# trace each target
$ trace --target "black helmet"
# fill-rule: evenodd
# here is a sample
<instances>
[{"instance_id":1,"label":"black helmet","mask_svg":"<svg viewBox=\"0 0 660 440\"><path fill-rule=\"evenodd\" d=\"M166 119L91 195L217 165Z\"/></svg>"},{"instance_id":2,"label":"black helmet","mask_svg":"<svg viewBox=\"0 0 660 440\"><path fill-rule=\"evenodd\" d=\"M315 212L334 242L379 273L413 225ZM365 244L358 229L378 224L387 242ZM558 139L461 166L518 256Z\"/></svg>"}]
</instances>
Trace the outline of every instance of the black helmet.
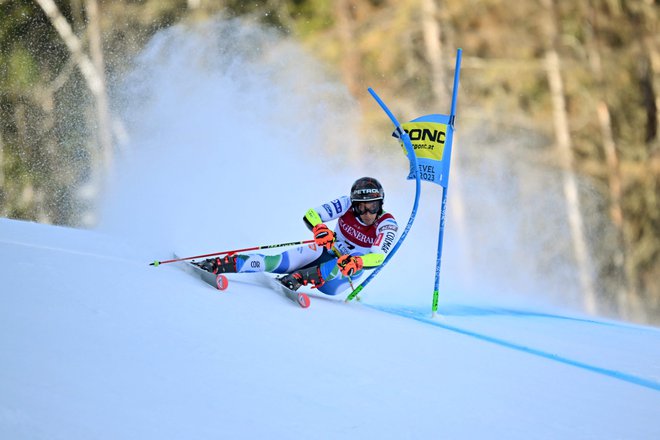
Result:
<instances>
[{"instance_id":1,"label":"black helmet","mask_svg":"<svg viewBox=\"0 0 660 440\"><path fill-rule=\"evenodd\" d=\"M351 188L351 193L350 197L352 203L367 201L384 200L384 191L382 185L375 178L367 177L362 177L354 182Z\"/></svg>"},{"instance_id":2,"label":"black helmet","mask_svg":"<svg viewBox=\"0 0 660 440\"><path fill-rule=\"evenodd\" d=\"M382 215L382 206L384 198L384 191L382 185L375 178L367 177L362 177L354 182L351 188L351 192L350 197L353 209L356 214L359 214L356 207L357 203L362 202L376 201L380 200L380 206L379 215Z\"/></svg>"}]
</instances>

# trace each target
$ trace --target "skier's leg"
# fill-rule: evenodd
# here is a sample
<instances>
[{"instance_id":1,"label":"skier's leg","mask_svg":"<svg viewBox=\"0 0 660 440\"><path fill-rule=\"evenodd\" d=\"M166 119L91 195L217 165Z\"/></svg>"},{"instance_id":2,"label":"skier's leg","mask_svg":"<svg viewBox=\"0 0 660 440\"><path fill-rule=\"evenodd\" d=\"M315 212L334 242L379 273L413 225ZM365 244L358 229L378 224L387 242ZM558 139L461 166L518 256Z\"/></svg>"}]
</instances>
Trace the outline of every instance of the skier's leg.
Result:
<instances>
[{"instance_id":1,"label":"skier's leg","mask_svg":"<svg viewBox=\"0 0 660 440\"><path fill-rule=\"evenodd\" d=\"M328 262L321 265L320 268L321 275L326 282L317 289L326 295L336 295L350 289L352 283L356 286L364 274L364 269L357 272L352 276L350 278L342 275L336 262Z\"/></svg>"},{"instance_id":2,"label":"skier's leg","mask_svg":"<svg viewBox=\"0 0 660 440\"><path fill-rule=\"evenodd\" d=\"M281 274L290 272L299 268L317 264L321 261L327 261L324 257L324 248L313 245L297 247L276 255L250 254L227 255L227 256L208 259L198 264L203 269L213 273L231 273L268 272Z\"/></svg>"},{"instance_id":3,"label":"skier's leg","mask_svg":"<svg viewBox=\"0 0 660 440\"><path fill-rule=\"evenodd\" d=\"M272 260L271 265L267 267L266 271L273 273L282 274L288 273L314 266L317 266L322 263L336 258L333 253L328 252L325 248L314 245L296 247L275 257L282 257L278 260Z\"/></svg>"},{"instance_id":4,"label":"skier's leg","mask_svg":"<svg viewBox=\"0 0 660 440\"><path fill-rule=\"evenodd\" d=\"M296 290L303 285L311 284L312 288L316 288L323 293L330 295L335 295L344 291L350 288L351 282L355 282L359 281L365 270L361 270L354 274L350 279L342 275L337 264L337 258L328 252L321 256L312 264L306 266L296 270L280 280L285 286L293 290ZM361 255L357 253L353 255Z\"/></svg>"}]
</instances>

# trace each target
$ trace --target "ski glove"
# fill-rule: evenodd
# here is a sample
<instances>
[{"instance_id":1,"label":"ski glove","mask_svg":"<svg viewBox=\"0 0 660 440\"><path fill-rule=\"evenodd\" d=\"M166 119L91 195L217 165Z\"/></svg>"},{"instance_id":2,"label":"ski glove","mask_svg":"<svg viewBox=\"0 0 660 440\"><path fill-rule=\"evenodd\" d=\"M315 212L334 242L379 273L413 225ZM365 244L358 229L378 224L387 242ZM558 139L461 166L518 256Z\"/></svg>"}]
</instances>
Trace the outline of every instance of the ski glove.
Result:
<instances>
[{"instance_id":1,"label":"ski glove","mask_svg":"<svg viewBox=\"0 0 660 440\"><path fill-rule=\"evenodd\" d=\"M337 265L339 266L340 270L343 275L348 277L352 276L363 268L363 259L359 256L344 255L337 259Z\"/></svg>"},{"instance_id":2,"label":"ski glove","mask_svg":"<svg viewBox=\"0 0 660 440\"><path fill-rule=\"evenodd\" d=\"M317 225L312 229L314 236L315 243L319 246L322 246L329 250L332 248L335 238L333 231L328 228L325 224L321 223Z\"/></svg>"}]
</instances>

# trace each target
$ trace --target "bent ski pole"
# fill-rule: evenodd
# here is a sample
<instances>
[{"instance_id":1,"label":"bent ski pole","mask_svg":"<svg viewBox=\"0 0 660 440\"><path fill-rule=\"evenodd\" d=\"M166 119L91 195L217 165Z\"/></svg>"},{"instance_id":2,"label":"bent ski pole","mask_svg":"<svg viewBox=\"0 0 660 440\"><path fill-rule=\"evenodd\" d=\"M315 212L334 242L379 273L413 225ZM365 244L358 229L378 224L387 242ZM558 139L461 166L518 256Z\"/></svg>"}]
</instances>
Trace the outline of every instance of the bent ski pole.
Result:
<instances>
[{"instance_id":1,"label":"bent ski pole","mask_svg":"<svg viewBox=\"0 0 660 440\"><path fill-rule=\"evenodd\" d=\"M267 249L300 245L314 243L313 239L307 240L295 242L291 242L278 244L264 245L247 248L226 251L207 254L187 257L175 259L160 261L157 260L148 264L154 266L159 266L160 264L164 264L200 258L203 258L221 255L229 255L242 252Z\"/></svg>"}]
</instances>

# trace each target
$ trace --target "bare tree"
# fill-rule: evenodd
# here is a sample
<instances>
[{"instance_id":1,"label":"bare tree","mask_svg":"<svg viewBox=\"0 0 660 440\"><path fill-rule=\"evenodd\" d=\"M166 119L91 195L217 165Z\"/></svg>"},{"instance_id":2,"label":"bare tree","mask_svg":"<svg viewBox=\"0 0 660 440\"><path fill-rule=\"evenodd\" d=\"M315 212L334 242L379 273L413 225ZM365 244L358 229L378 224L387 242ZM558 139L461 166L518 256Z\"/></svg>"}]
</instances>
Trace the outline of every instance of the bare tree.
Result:
<instances>
[{"instance_id":1,"label":"bare tree","mask_svg":"<svg viewBox=\"0 0 660 440\"><path fill-rule=\"evenodd\" d=\"M640 8L639 17L640 26L638 26L639 32L638 36L642 52L642 62L640 68L641 84L643 95L643 104L647 115L645 140L648 145L656 144L656 147L660 147L660 98L660 43L658 43L657 34L659 30L657 26L658 21L656 8L649 4L644 7Z\"/></svg>"},{"instance_id":2,"label":"bare tree","mask_svg":"<svg viewBox=\"0 0 660 440\"><path fill-rule=\"evenodd\" d=\"M578 267L580 284L583 296L582 300L585 311L592 314L597 313L597 305L593 277L594 271L586 240L577 183L575 173L571 138L559 55L557 49L558 31L555 0L541 0L548 13L545 22L545 34L547 41L547 46L545 56L545 64L551 95L554 119L553 118L558 156L562 170L562 184L566 205L568 220L572 238L573 248Z\"/></svg>"},{"instance_id":3,"label":"bare tree","mask_svg":"<svg viewBox=\"0 0 660 440\"><path fill-rule=\"evenodd\" d=\"M422 0L422 28L426 58L430 66L431 88L435 102L446 106L449 101L447 95L445 81L445 74L442 61L443 57L443 53L442 40L439 11L439 7L435 0Z\"/></svg>"},{"instance_id":4,"label":"bare tree","mask_svg":"<svg viewBox=\"0 0 660 440\"><path fill-rule=\"evenodd\" d=\"M355 6L351 0L336 0L334 9L337 22L337 28L343 56L340 63L343 80L352 95L357 97L362 92L359 88L359 77L360 73L359 56L356 46L353 14Z\"/></svg>"},{"instance_id":5,"label":"bare tree","mask_svg":"<svg viewBox=\"0 0 660 440\"><path fill-rule=\"evenodd\" d=\"M334 12L337 22L337 31L341 48L342 58L340 62L341 73L343 82L352 96L358 98L365 93L360 86L361 69L359 55L359 50L356 43L355 20L354 16L356 7L355 2L348 0L338 0L334 2ZM352 164L360 164L364 158L360 149L356 148L348 149L349 160Z\"/></svg>"},{"instance_id":6,"label":"bare tree","mask_svg":"<svg viewBox=\"0 0 660 440\"><path fill-rule=\"evenodd\" d=\"M95 98L102 162L104 171L108 172L112 166L113 156L113 149L111 131L110 114L104 76L85 53L80 39L74 34L70 25L61 13L53 0L35 0L44 11L66 45L84 77L89 88ZM92 28L98 25L97 5L95 0L87 0L87 7L93 9ZM99 44L100 49L100 42L96 41L91 44ZM93 34L91 40L95 39ZM102 56L99 61L102 63Z\"/></svg>"},{"instance_id":7,"label":"bare tree","mask_svg":"<svg viewBox=\"0 0 660 440\"><path fill-rule=\"evenodd\" d=\"M656 83L653 76L659 76L653 70L650 48L648 44L644 44L644 53L643 57L640 61L639 71L640 79L640 85L642 89L643 104L646 114L646 129L645 140L646 144L650 145L657 141L659 133L658 126L659 113L657 104L658 98L655 91Z\"/></svg>"},{"instance_id":8,"label":"bare tree","mask_svg":"<svg viewBox=\"0 0 660 440\"><path fill-rule=\"evenodd\" d=\"M111 127L111 120L107 93L105 73L105 66L103 54L99 10L97 0L85 0L85 6L88 25L87 26L90 54L97 75L100 88L99 92L96 97L99 127L98 127L100 143L104 152L104 162L109 168L112 164L113 149Z\"/></svg>"},{"instance_id":9,"label":"bare tree","mask_svg":"<svg viewBox=\"0 0 660 440\"><path fill-rule=\"evenodd\" d=\"M596 99L596 113L601 131L602 143L607 169L607 178L609 194L609 215L617 231L617 245L613 261L619 272L623 275L624 280L615 292L618 312L623 318L631 319L633 315L639 315L638 294L635 287L636 274L626 250L628 246L625 233L624 222L624 211L622 205L623 187L619 156L612 128L611 113L607 103L607 90L602 63L601 49L598 39L599 13L592 0L587 5L588 9L584 14L590 19L585 21L585 46L589 61L589 65L600 96Z\"/></svg>"},{"instance_id":10,"label":"bare tree","mask_svg":"<svg viewBox=\"0 0 660 440\"><path fill-rule=\"evenodd\" d=\"M451 99L447 85L447 77L444 67L443 59L442 22L438 0L422 0L422 27L425 56L430 68L430 84L434 104L439 112L446 113L450 109ZM463 188L461 182L461 171L459 167L459 161L454 160L452 167L452 209L450 210L452 218L452 226L456 231L464 249L471 249L469 234L466 227L467 223L465 219L466 208L464 203ZM471 274L471 261L469 261L467 253L463 253L462 267ZM456 132L452 141L456 144L458 136Z\"/></svg>"},{"instance_id":11,"label":"bare tree","mask_svg":"<svg viewBox=\"0 0 660 440\"><path fill-rule=\"evenodd\" d=\"M7 211L6 207L7 203L6 196L6 188L4 168L4 145L2 131L0 128L0 216L5 217L7 216Z\"/></svg>"}]
</instances>

